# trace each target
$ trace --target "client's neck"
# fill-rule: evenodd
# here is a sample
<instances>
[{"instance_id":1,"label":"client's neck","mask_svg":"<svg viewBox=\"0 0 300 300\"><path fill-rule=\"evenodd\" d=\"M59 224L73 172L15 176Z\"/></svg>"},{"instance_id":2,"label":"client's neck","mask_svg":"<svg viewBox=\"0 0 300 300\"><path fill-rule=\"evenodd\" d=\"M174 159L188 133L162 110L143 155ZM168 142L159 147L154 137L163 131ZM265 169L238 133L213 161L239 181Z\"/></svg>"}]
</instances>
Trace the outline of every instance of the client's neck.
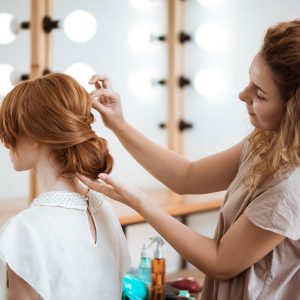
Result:
<instances>
[{"instance_id":1,"label":"client's neck","mask_svg":"<svg viewBox=\"0 0 300 300\"><path fill-rule=\"evenodd\" d=\"M75 175L72 179L69 175L67 179L61 176L61 168L54 163L49 160L49 159L40 159L36 166L36 170L38 182L40 193L48 192L53 191L63 191L76 192L81 194L85 194L87 190L82 184L81 185Z\"/></svg>"}]
</instances>

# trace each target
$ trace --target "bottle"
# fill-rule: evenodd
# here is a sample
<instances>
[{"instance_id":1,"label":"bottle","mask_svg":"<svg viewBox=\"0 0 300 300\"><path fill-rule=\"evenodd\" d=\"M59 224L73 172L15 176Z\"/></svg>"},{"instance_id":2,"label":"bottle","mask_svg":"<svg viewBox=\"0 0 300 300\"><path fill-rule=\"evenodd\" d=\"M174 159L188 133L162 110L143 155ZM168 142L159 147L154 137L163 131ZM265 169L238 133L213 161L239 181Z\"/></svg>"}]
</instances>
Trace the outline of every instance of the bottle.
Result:
<instances>
[{"instance_id":1,"label":"bottle","mask_svg":"<svg viewBox=\"0 0 300 300\"><path fill-rule=\"evenodd\" d=\"M151 300L164 300L165 298L165 266L166 262L162 252L162 245L164 244L164 240L159 237L157 237L152 240L157 243L155 252L154 253L154 257L151 261L152 270L151 275Z\"/></svg>"},{"instance_id":2,"label":"bottle","mask_svg":"<svg viewBox=\"0 0 300 300\"><path fill-rule=\"evenodd\" d=\"M148 299L148 289L145 283L141 280L133 275L131 274L127 273L123 276L122 291L122 300L144 300Z\"/></svg>"},{"instance_id":3,"label":"bottle","mask_svg":"<svg viewBox=\"0 0 300 300\"><path fill-rule=\"evenodd\" d=\"M139 265L137 274L139 278L140 279L148 286L150 286L151 282L151 260L150 255L148 249L149 246L144 242L142 247L140 264Z\"/></svg>"}]
</instances>

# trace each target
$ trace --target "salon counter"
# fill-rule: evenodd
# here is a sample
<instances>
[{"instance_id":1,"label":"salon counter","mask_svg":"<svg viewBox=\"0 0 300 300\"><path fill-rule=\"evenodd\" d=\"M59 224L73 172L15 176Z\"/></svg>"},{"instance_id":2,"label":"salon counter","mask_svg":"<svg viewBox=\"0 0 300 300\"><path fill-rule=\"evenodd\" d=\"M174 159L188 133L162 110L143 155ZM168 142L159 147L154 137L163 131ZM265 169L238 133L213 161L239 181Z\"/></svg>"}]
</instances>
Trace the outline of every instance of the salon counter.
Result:
<instances>
[{"instance_id":1,"label":"salon counter","mask_svg":"<svg viewBox=\"0 0 300 300\"><path fill-rule=\"evenodd\" d=\"M179 218L184 223L187 216L203 212L220 209L224 196L224 192L220 192L211 194L197 195L191 195L183 196L175 194L168 190L162 191L146 191L151 201L148 205L154 204L160 207L169 214ZM126 227L128 226L145 222L142 216L137 213L132 209L121 203L111 200L110 199L112 205L118 216L125 233L126 233ZM0 201L0 226L2 226L6 220L28 206L28 199L13 199L9 201Z\"/></svg>"},{"instance_id":2,"label":"salon counter","mask_svg":"<svg viewBox=\"0 0 300 300\"><path fill-rule=\"evenodd\" d=\"M149 205L153 204L158 206L166 212L171 215L180 219L184 223L187 216L204 212L220 209L224 198L224 192L220 192L216 193L200 195L189 195L183 196L175 194L170 191L166 190L167 191L151 191L147 192L151 201ZM132 209L121 203L112 200L112 204L115 210L119 217L120 222L123 228L126 234L126 228L127 226L145 222L144 218Z\"/></svg>"}]
</instances>

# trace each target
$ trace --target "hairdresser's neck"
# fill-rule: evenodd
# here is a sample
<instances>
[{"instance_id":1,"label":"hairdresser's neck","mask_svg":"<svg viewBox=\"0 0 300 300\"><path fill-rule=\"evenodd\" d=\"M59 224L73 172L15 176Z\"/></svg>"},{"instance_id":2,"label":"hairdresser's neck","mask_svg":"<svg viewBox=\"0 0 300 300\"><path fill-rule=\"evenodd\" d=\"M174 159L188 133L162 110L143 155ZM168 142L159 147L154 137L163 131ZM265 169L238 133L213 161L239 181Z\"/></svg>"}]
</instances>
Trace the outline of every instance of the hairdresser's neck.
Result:
<instances>
[{"instance_id":1,"label":"hairdresser's neck","mask_svg":"<svg viewBox=\"0 0 300 300\"><path fill-rule=\"evenodd\" d=\"M64 191L75 192L79 193L84 194L86 193L86 189L78 182L77 178L70 179L66 179L59 176L61 170L58 166L45 157L46 158L39 159L36 165L35 171L36 170L39 187L40 193L43 193L53 191Z\"/></svg>"}]
</instances>

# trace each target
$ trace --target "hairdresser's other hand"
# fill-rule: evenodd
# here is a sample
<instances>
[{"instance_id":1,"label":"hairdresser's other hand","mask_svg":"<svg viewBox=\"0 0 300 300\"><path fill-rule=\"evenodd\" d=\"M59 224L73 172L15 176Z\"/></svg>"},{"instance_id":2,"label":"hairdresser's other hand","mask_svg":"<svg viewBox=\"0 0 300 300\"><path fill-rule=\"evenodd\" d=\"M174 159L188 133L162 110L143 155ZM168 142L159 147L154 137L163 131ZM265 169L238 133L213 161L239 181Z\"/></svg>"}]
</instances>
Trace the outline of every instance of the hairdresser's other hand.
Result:
<instances>
[{"instance_id":1,"label":"hairdresser's other hand","mask_svg":"<svg viewBox=\"0 0 300 300\"><path fill-rule=\"evenodd\" d=\"M93 190L97 191L113 199L123 203L137 210L146 199L147 198L146 194L141 191L133 186L125 185L112 178L112 177L104 173L98 175L100 180L92 180L82 175L77 174L78 178L88 187Z\"/></svg>"},{"instance_id":2,"label":"hairdresser's other hand","mask_svg":"<svg viewBox=\"0 0 300 300\"><path fill-rule=\"evenodd\" d=\"M97 110L101 115L103 121L108 128L114 129L118 127L123 125L124 121L121 104L120 101L120 97L118 93L113 90L109 77L106 75L97 74L92 76L89 81L89 83L95 86L96 90L90 94L92 101L93 108Z\"/></svg>"}]
</instances>

